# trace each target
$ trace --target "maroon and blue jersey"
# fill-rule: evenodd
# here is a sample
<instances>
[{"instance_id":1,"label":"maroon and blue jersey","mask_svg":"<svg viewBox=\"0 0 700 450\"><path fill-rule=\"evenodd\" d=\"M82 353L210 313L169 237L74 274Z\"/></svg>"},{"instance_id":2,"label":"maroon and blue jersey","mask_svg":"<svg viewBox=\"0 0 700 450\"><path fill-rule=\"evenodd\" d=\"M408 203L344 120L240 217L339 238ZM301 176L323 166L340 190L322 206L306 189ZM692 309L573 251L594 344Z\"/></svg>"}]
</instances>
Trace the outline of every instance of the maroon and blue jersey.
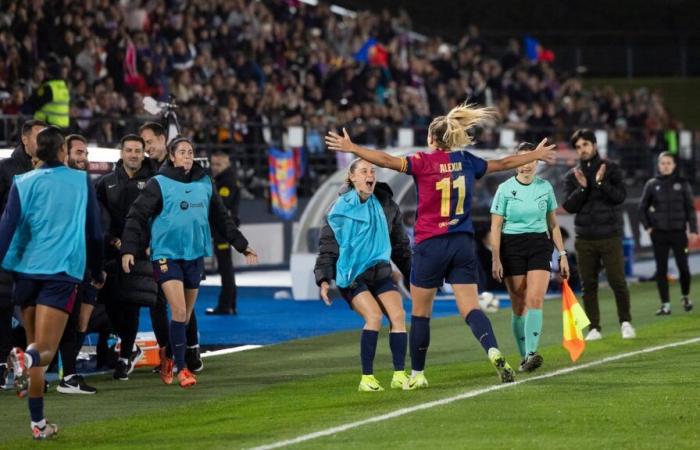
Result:
<instances>
[{"instance_id":1,"label":"maroon and blue jersey","mask_svg":"<svg viewBox=\"0 0 700 450\"><path fill-rule=\"evenodd\" d=\"M483 159L475 156L467 151L450 151L438 150L430 153L420 152L403 159L402 171L413 176L416 184L418 203L414 232L416 244L426 239L450 233L473 233L474 229L470 214L474 180L481 178L487 171L487 162Z\"/></svg>"}]
</instances>

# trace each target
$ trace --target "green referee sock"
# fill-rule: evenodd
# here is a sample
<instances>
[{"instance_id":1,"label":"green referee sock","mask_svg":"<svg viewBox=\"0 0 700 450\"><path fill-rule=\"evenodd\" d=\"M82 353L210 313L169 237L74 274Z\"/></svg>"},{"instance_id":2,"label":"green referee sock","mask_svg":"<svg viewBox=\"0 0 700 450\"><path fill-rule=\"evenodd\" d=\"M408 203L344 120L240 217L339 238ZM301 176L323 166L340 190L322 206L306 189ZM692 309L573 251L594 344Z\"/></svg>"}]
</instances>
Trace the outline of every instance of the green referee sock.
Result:
<instances>
[{"instance_id":1,"label":"green referee sock","mask_svg":"<svg viewBox=\"0 0 700 450\"><path fill-rule=\"evenodd\" d=\"M512 325L512 329L519 352L522 358L526 356L525 343L525 316L516 315L515 313L512 313L511 319Z\"/></svg>"},{"instance_id":2,"label":"green referee sock","mask_svg":"<svg viewBox=\"0 0 700 450\"><path fill-rule=\"evenodd\" d=\"M543 319L542 309L529 309L525 317L524 332L525 330L525 349L528 354L536 352L538 348L542 326L542 317Z\"/></svg>"}]
</instances>

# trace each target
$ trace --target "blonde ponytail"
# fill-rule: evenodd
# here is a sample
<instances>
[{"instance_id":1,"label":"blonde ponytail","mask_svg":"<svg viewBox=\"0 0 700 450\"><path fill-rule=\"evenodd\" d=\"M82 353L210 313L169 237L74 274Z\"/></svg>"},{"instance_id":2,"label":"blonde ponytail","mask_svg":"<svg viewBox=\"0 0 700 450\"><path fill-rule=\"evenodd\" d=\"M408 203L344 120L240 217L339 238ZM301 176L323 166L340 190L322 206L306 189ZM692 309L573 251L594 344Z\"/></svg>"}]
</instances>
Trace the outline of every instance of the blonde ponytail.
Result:
<instances>
[{"instance_id":1,"label":"blonde ponytail","mask_svg":"<svg viewBox=\"0 0 700 450\"><path fill-rule=\"evenodd\" d=\"M439 116L432 121L429 127L429 132L435 142L437 147L450 150L462 148L472 143L473 141L467 130L472 127L483 123L497 120L498 114L496 110L488 107L480 108L473 104L466 104L466 103L452 109L446 116Z\"/></svg>"}]
</instances>

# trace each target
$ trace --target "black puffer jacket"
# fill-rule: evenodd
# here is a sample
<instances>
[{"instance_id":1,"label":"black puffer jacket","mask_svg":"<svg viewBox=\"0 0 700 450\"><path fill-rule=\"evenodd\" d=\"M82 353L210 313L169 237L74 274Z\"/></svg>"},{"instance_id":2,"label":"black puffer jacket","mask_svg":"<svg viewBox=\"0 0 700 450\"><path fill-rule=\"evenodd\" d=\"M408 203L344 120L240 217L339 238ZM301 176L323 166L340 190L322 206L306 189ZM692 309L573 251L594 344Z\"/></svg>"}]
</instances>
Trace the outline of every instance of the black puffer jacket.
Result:
<instances>
[{"instance_id":1,"label":"black puffer jacket","mask_svg":"<svg viewBox=\"0 0 700 450\"><path fill-rule=\"evenodd\" d=\"M14 176L25 173L33 169L31 157L27 154L22 143L15 148L15 149L9 158L0 161L0 214L4 211L7 201L10 189L12 185ZM0 307L6 307L11 305L13 285L13 277L10 273L0 270Z\"/></svg>"},{"instance_id":2,"label":"black puffer jacket","mask_svg":"<svg viewBox=\"0 0 700 450\"><path fill-rule=\"evenodd\" d=\"M626 191L623 181L622 172L616 164L609 161L604 161L596 154L593 158L587 161L581 161L579 166L587 179L587 187L583 188L576 180L573 169L566 174L563 208L570 213L576 214L574 222L575 226L576 237L586 239L599 239L608 238L622 234L623 222L621 207L626 197ZM603 163L607 165L605 174L601 183L596 183L595 178L597 172Z\"/></svg>"},{"instance_id":3,"label":"black puffer jacket","mask_svg":"<svg viewBox=\"0 0 700 450\"><path fill-rule=\"evenodd\" d=\"M103 175L96 183L96 192L98 200L109 222L105 228L105 241L108 257L119 257L119 252L109 243L116 239L121 238L129 210L138 196L145 187L147 181L155 175L157 171L156 163L147 158L143 162L141 169L130 179L124 167L122 159L118 161L113 172Z\"/></svg>"},{"instance_id":4,"label":"black puffer jacket","mask_svg":"<svg viewBox=\"0 0 700 450\"><path fill-rule=\"evenodd\" d=\"M114 171L99 178L96 185L97 198L103 210L103 216L108 217L108 224L105 228L105 251L107 261L105 268L110 280L101 293L105 298L147 306L156 305L158 288L153 275L152 265L145 253L136 256L135 264L129 274L124 273L121 267L119 250L111 243L116 239L121 238L129 209L146 185L146 183L157 171L157 164L147 158L143 162L141 169L130 179L124 168L122 159L118 161Z\"/></svg>"},{"instance_id":5,"label":"black puffer jacket","mask_svg":"<svg viewBox=\"0 0 700 450\"><path fill-rule=\"evenodd\" d=\"M160 186L156 179L151 179L133 204L129 211L122 236L121 254L140 255L149 245L150 238L149 227L149 221L161 213L163 206L163 199ZM245 253L248 246L248 241L236 226L212 183L212 196L208 206L209 222L218 233L225 237L228 242L240 253ZM175 168L169 160L159 169L158 174L183 183L190 183L201 179L208 175L196 161L188 174L181 168Z\"/></svg>"},{"instance_id":6,"label":"black puffer jacket","mask_svg":"<svg viewBox=\"0 0 700 450\"><path fill-rule=\"evenodd\" d=\"M693 202L692 188L688 182L674 175L658 176L649 180L645 185L639 207L640 215L640 220L645 228L652 228L656 230L671 231L686 231L686 224L690 224L690 232L698 233L697 217Z\"/></svg>"},{"instance_id":7,"label":"black puffer jacket","mask_svg":"<svg viewBox=\"0 0 700 450\"><path fill-rule=\"evenodd\" d=\"M374 193L382 207L387 220L390 242L392 247L391 258L403 275L404 283L408 284L410 277L411 255L410 245L402 221L400 208L393 200L393 193L390 187L385 183L377 182ZM324 282L334 280L336 275L336 263L339 256L339 247L332 229L326 220L320 235L319 250L314 270L317 286ZM375 280L391 275L391 267L387 263L384 267L372 268L358 276L366 279ZM346 188L339 193L347 192Z\"/></svg>"}]
</instances>

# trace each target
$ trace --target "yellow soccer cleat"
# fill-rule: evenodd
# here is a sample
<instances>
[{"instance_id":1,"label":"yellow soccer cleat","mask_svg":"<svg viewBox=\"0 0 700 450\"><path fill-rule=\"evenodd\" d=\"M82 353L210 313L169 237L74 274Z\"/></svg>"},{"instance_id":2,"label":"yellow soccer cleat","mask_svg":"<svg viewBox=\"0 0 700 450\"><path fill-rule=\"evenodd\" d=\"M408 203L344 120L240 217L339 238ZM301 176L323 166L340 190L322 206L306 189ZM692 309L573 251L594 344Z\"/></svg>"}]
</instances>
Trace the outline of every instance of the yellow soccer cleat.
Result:
<instances>
[{"instance_id":1,"label":"yellow soccer cleat","mask_svg":"<svg viewBox=\"0 0 700 450\"><path fill-rule=\"evenodd\" d=\"M395 371L393 374L392 380L390 385L391 389L403 389L404 385L409 381L409 376L402 370L400 371Z\"/></svg>"},{"instance_id":2,"label":"yellow soccer cleat","mask_svg":"<svg viewBox=\"0 0 700 450\"><path fill-rule=\"evenodd\" d=\"M488 357L490 361L496 370L499 376L500 380L504 383L514 382L515 380L514 372L510 365L507 362L501 352L496 348L494 347L489 349L488 353Z\"/></svg>"},{"instance_id":3,"label":"yellow soccer cleat","mask_svg":"<svg viewBox=\"0 0 700 450\"><path fill-rule=\"evenodd\" d=\"M363 392L374 392L385 391L380 385L377 379L372 375L363 375L361 379L360 383L358 387L358 391Z\"/></svg>"},{"instance_id":4,"label":"yellow soccer cleat","mask_svg":"<svg viewBox=\"0 0 700 450\"><path fill-rule=\"evenodd\" d=\"M409 377L407 381L403 386L403 390L413 390L425 388L428 388L429 386L427 379L422 372L414 376Z\"/></svg>"}]
</instances>

